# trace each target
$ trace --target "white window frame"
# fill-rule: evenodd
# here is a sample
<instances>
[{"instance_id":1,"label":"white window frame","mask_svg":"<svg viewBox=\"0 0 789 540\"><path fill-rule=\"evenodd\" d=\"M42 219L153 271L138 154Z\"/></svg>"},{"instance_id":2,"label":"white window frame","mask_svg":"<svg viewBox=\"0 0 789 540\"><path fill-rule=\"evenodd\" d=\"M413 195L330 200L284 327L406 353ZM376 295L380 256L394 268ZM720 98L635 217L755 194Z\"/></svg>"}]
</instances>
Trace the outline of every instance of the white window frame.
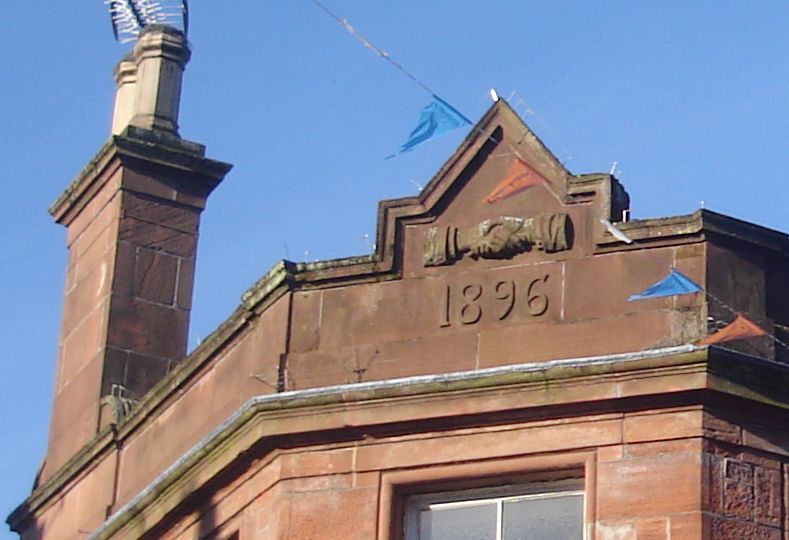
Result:
<instances>
[{"instance_id":1,"label":"white window frame","mask_svg":"<svg viewBox=\"0 0 789 540\"><path fill-rule=\"evenodd\" d=\"M571 479L567 480L521 484L413 495L407 498L405 502L404 527L404 540L420 540L419 525L421 512L425 510L455 508L488 504L496 504L496 540L502 540L503 520L503 503L511 501L546 499L564 496L582 496L583 502L582 521L585 515L586 497L582 479ZM584 539L586 535L585 522L581 522Z\"/></svg>"}]
</instances>

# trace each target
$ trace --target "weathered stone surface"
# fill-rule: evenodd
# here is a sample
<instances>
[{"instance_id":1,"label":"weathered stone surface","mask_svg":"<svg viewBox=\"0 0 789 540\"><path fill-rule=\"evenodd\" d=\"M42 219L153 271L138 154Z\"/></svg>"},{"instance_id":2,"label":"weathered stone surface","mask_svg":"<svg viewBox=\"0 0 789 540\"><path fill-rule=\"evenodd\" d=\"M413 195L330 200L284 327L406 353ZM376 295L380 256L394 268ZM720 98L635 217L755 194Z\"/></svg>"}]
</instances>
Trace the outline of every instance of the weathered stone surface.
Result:
<instances>
[{"instance_id":1,"label":"weathered stone surface","mask_svg":"<svg viewBox=\"0 0 789 540\"><path fill-rule=\"evenodd\" d=\"M624 443L671 440L675 439L696 437L701 430L702 410L679 411L671 411L654 414L637 414L627 415L624 419Z\"/></svg>"},{"instance_id":2,"label":"weathered stone surface","mask_svg":"<svg viewBox=\"0 0 789 540\"><path fill-rule=\"evenodd\" d=\"M782 476L780 470L769 469L762 467L756 467L755 472L754 485L755 489L754 498L754 518L757 523L774 527L782 527Z\"/></svg>"},{"instance_id":3,"label":"weathered stone surface","mask_svg":"<svg viewBox=\"0 0 789 540\"><path fill-rule=\"evenodd\" d=\"M147 355L176 360L183 358L186 352L187 329L189 316L188 312L180 309L139 301L121 302L117 299L112 305L109 316L109 326L107 340L107 345L120 349L136 351Z\"/></svg>"},{"instance_id":4,"label":"weathered stone surface","mask_svg":"<svg viewBox=\"0 0 789 540\"><path fill-rule=\"evenodd\" d=\"M702 539L706 538L704 530L704 515L700 512L693 512L682 514L673 514L670 518L670 539Z\"/></svg>"},{"instance_id":5,"label":"weathered stone surface","mask_svg":"<svg viewBox=\"0 0 789 540\"><path fill-rule=\"evenodd\" d=\"M749 520L753 519L754 503L754 473L753 468L750 464L727 458L723 464L724 515Z\"/></svg>"},{"instance_id":6,"label":"weathered stone surface","mask_svg":"<svg viewBox=\"0 0 789 540\"><path fill-rule=\"evenodd\" d=\"M670 520L663 518L657 518L655 519L646 519L636 521L636 536L637 540L669 540L671 537Z\"/></svg>"},{"instance_id":7,"label":"weathered stone surface","mask_svg":"<svg viewBox=\"0 0 789 540\"><path fill-rule=\"evenodd\" d=\"M96 538L370 538L397 540L405 498L412 493L522 484L531 488L564 479L585 491L585 528L590 539L641 540L780 538L789 526L787 432L779 418L788 408L782 366L715 349L687 347L705 334L710 305L704 293L628 303L627 298L665 276L672 267L766 320L784 311L770 306L764 288L781 282L769 270L784 253L736 225L706 212L678 218L624 224L635 245L612 239L599 219L616 219L626 197L610 175L573 176L560 165L504 104L497 105L419 197L382 203L377 252L371 256L304 264L282 262L256 284L227 322L184 358L199 212L215 182L202 158L165 138L116 139L55 208L59 220L81 229L71 234L66 309L48 464L40 488L12 520L17 528L54 528L70 539L102 527ZM509 144L546 181L492 204L485 200L507 171L508 161L491 157ZM518 236L524 223L498 217L564 215L573 233L539 251L536 234ZM97 418L100 400L116 384L140 398L131 415L86 444L107 421ZM439 243L425 266L424 242L429 230L459 232L451 249Z\"/></svg>"},{"instance_id":8,"label":"weathered stone surface","mask_svg":"<svg viewBox=\"0 0 789 540\"><path fill-rule=\"evenodd\" d=\"M289 538L318 538L330 535L337 538L360 539L374 538L376 529L374 520L361 520L358 516L373 515L377 512L377 490L368 488L347 490L311 488L307 485L299 487L307 492L292 492L286 496L290 504L287 527L283 536ZM297 485L289 489L300 489Z\"/></svg>"},{"instance_id":9,"label":"weathered stone surface","mask_svg":"<svg viewBox=\"0 0 789 540\"><path fill-rule=\"evenodd\" d=\"M194 258L178 258L177 280L176 299L176 307L187 311L191 309L192 305L192 297L194 284L195 266L196 262Z\"/></svg>"},{"instance_id":10,"label":"weathered stone surface","mask_svg":"<svg viewBox=\"0 0 789 540\"><path fill-rule=\"evenodd\" d=\"M318 349L320 345L321 327L323 312L323 290L307 292L293 293L293 321L291 326L290 351L294 353L301 353Z\"/></svg>"},{"instance_id":11,"label":"weathered stone surface","mask_svg":"<svg viewBox=\"0 0 789 540\"><path fill-rule=\"evenodd\" d=\"M703 418L704 435L714 440L727 442L739 445L742 441L742 427L720 418L716 415L705 411Z\"/></svg>"},{"instance_id":12,"label":"weathered stone surface","mask_svg":"<svg viewBox=\"0 0 789 540\"><path fill-rule=\"evenodd\" d=\"M696 512L701 510L701 467L699 453L686 451L647 455L615 462L599 463L598 468L597 500L598 508L598 519L604 520L619 519L630 519L675 513Z\"/></svg>"},{"instance_id":13,"label":"weathered stone surface","mask_svg":"<svg viewBox=\"0 0 789 540\"><path fill-rule=\"evenodd\" d=\"M175 298L176 285L178 277L179 258L160 252L152 251L145 249L139 249L136 256L134 276L134 288L135 294L138 298L152 302L169 306L173 305Z\"/></svg>"},{"instance_id":14,"label":"weathered stone surface","mask_svg":"<svg viewBox=\"0 0 789 540\"><path fill-rule=\"evenodd\" d=\"M464 228L450 227L444 228L430 227L425 234L423 253L423 262L425 266L438 266L452 264L467 254L473 259L511 259L516 255L533 249L552 253L570 249L572 242L572 223L567 214L540 214L534 217L502 216L482 221L474 227Z\"/></svg>"},{"instance_id":15,"label":"weathered stone surface","mask_svg":"<svg viewBox=\"0 0 789 540\"><path fill-rule=\"evenodd\" d=\"M760 526L752 523L735 520L716 517L710 518L710 538L714 539L729 540L741 539L756 540L782 540L782 533L780 529L771 528Z\"/></svg>"},{"instance_id":16,"label":"weathered stone surface","mask_svg":"<svg viewBox=\"0 0 789 540\"><path fill-rule=\"evenodd\" d=\"M636 313L618 318L589 319L580 321L554 324L549 323L495 328L482 331L480 335L480 366L484 367L507 364L589 356L610 353L619 353L650 348L655 346L678 345L678 341L669 339L671 324L670 313L666 311ZM624 327L641 328L639 333L623 333L619 331ZM618 336L615 341L610 338L614 335Z\"/></svg>"}]
</instances>

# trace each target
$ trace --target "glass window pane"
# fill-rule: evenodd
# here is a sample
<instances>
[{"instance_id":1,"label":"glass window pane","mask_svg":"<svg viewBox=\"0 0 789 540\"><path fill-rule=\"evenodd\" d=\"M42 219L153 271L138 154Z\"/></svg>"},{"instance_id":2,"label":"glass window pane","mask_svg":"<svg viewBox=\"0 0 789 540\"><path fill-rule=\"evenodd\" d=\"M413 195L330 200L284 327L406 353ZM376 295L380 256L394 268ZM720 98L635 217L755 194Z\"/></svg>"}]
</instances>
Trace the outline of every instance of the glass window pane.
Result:
<instances>
[{"instance_id":1,"label":"glass window pane","mask_svg":"<svg viewBox=\"0 0 789 540\"><path fill-rule=\"evenodd\" d=\"M420 512L419 540L496 540L496 527L497 511L495 502L486 504L453 506L433 508Z\"/></svg>"},{"instance_id":2,"label":"glass window pane","mask_svg":"<svg viewBox=\"0 0 789 540\"><path fill-rule=\"evenodd\" d=\"M581 494L571 495L553 496L542 498L529 498L507 501L503 502L503 540L583 540L583 498Z\"/></svg>"}]
</instances>

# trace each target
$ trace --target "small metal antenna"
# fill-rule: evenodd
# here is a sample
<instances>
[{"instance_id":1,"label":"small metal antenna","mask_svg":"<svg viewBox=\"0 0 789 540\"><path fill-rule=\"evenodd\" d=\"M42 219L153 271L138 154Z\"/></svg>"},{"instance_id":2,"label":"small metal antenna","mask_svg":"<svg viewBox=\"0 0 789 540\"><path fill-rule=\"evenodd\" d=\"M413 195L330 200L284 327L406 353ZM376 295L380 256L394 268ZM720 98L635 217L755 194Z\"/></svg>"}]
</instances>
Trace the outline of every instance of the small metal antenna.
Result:
<instances>
[{"instance_id":1,"label":"small metal antenna","mask_svg":"<svg viewBox=\"0 0 789 540\"><path fill-rule=\"evenodd\" d=\"M114 37L117 41L124 43L135 41L143 29L152 25L164 25L180 30L186 35L188 31L189 17L188 0L103 0L109 7Z\"/></svg>"},{"instance_id":2,"label":"small metal antenna","mask_svg":"<svg viewBox=\"0 0 789 540\"><path fill-rule=\"evenodd\" d=\"M615 175L618 162L616 161L614 161L610 169L609 175Z\"/></svg>"},{"instance_id":3,"label":"small metal antenna","mask_svg":"<svg viewBox=\"0 0 789 540\"><path fill-rule=\"evenodd\" d=\"M413 179L409 179L409 180L418 190L420 193L423 189L423 186L421 185Z\"/></svg>"}]
</instances>

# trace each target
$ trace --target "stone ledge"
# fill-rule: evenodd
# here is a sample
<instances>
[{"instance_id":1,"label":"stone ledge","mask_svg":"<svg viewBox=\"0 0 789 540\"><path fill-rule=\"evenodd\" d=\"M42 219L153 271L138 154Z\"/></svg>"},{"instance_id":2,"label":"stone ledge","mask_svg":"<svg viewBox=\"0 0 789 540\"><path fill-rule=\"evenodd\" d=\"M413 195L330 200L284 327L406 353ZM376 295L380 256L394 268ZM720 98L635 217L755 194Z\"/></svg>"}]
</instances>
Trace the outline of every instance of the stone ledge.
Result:
<instances>
[{"instance_id":1,"label":"stone ledge","mask_svg":"<svg viewBox=\"0 0 789 540\"><path fill-rule=\"evenodd\" d=\"M699 241L704 236L711 234L743 242L789 256L789 235L772 229L743 221L736 218L708 210L702 209L688 215L634 220L614 224L618 229L633 240L633 244L628 245L606 232L595 242L599 250L608 251L612 248L623 251L643 249L643 244L671 241L674 243Z\"/></svg>"},{"instance_id":2,"label":"stone ledge","mask_svg":"<svg viewBox=\"0 0 789 540\"><path fill-rule=\"evenodd\" d=\"M87 165L52 204L48 210L56 222L67 225L79 211L90 199L90 195L96 192L108 180L109 174L105 174L109 166L117 159L123 165L134 159L194 174L197 180L205 185L206 193L210 193L219 183L233 165L203 157L204 147L199 144L130 126L122 135L113 136L100 149Z\"/></svg>"},{"instance_id":3,"label":"stone ledge","mask_svg":"<svg viewBox=\"0 0 789 540\"><path fill-rule=\"evenodd\" d=\"M216 469L222 448L251 431L255 432L248 442L253 445L263 437L297 436L300 422L306 432L314 432L319 421L322 430L344 430L396 423L398 411L407 411L401 421L427 421L450 414L440 405L462 400L488 401L490 406L475 407L474 414L500 414L504 411L586 403L591 400L606 401L703 391L740 398L789 411L789 365L748 356L717 348L686 345L640 352L514 365L477 370L326 387L260 396L250 400L165 471L134 499L121 508L92 538L106 538L139 515L149 499L153 500L204 465ZM120 445L175 388L176 378L159 388L157 400L146 399L128 422L115 431L101 433L48 482L38 488L7 520L15 530L36 512L49 506L62 488L84 470L97 457ZM414 419L412 404L430 401L434 406L419 409L430 417ZM316 418L336 412L341 413L336 426ZM239 326L231 325L224 332L236 332Z\"/></svg>"}]
</instances>

